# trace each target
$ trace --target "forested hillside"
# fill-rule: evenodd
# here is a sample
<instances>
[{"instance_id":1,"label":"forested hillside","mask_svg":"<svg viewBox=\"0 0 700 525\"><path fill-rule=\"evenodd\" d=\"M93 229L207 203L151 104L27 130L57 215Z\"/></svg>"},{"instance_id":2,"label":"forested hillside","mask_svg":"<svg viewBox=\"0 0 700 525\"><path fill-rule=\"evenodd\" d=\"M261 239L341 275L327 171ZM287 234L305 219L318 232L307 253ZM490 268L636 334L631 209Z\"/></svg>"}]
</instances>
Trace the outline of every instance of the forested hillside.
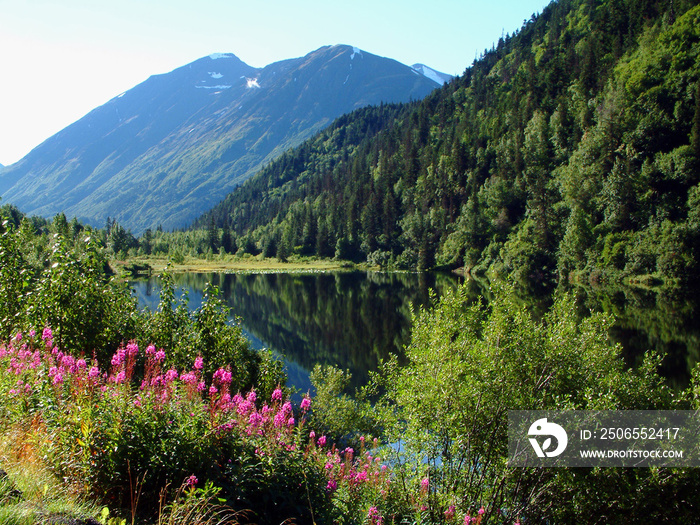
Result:
<instances>
[{"instance_id":1,"label":"forested hillside","mask_svg":"<svg viewBox=\"0 0 700 525\"><path fill-rule=\"evenodd\" d=\"M502 38L459 77L418 104L365 109L339 119L333 126L265 168L197 222L196 227L229 228L248 245L283 258L293 253L341 257L402 268L460 267L496 275L509 275L547 289L556 281L576 277L596 280L648 275L678 282L696 276L700 230L700 6L689 0L563 0L553 3L511 35Z\"/></svg>"}]
</instances>

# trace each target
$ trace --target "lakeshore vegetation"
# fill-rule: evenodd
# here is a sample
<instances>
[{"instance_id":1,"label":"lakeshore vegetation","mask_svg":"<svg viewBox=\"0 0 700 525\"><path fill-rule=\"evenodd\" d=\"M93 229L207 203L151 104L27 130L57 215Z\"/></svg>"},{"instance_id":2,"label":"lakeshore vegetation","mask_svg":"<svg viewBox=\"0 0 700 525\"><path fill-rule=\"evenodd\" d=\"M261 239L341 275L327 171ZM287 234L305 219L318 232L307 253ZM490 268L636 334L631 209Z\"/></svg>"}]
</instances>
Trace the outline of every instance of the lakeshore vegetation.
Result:
<instances>
[{"instance_id":1,"label":"lakeshore vegetation","mask_svg":"<svg viewBox=\"0 0 700 525\"><path fill-rule=\"evenodd\" d=\"M700 470L669 468L513 468L506 462L508 409L700 409L700 368L693 368L687 385L671 388L659 372L663 356L649 352L629 368L609 335L611 316L581 311L570 281L610 282L628 279L671 287L697 287L700 234L700 8L691 0L559 0L487 51L460 77L420 102L363 109L340 118L328 129L269 165L186 231L147 230L137 238L111 219L103 230L58 215L51 220L26 216L10 205L2 208L0 243L0 523L167 524L211 523L474 524L695 522L700 512ZM251 348L214 287L207 288L202 305L193 312L176 294L167 268L157 310L139 309L126 284L111 272L114 261L141 256L146 263L169 257L176 264L250 262L255 258L285 262L307 256L393 268L466 268L491 280L490 301L473 300L461 286L415 311L404 363L388 359L353 396L347 395L348 372L321 365L312 372L313 393L301 392L294 404L280 360ZM534 310L518 297L524 290L546 298L547 311Z\"/></svg>"},{"instance_id":2,"label":"lakeshore vegetation","mask_svg":"<svg viewBox=\"0 0 700 525\"><path fill-rule=\"evenodd\" d=\"M698 511L700 480L695 469L524 469L507 465L506 413L510 409L697 409L700 404L700 373L696 367L686 389L670 389L658 372L662 356L650 354L634 369L625 368L619 346L609 340L610 316L595 313L581 319L574 296L562 292L544 316L531 312L507 285L494 284L489 304L474 301L463 286L413 312L411 340L406 349L406 364L389 359L353 397L345 392L349 374L331 366L319 366L311 373L316 395L306 394L293 406L280 361L251 349L237 324L228 324L228 313L215 288L208 289L202 307L191 313L184 298L177 300L167 271L158 309L140 311L124 282L110 274L102 232L57 218L52 221L17 216L3 220L0 238L0 417L3 423L0 439L0 518L7 523L198 523L496 523L575 522L584 517L607 523L692 518Z\"/></svg>"}]
</instances>

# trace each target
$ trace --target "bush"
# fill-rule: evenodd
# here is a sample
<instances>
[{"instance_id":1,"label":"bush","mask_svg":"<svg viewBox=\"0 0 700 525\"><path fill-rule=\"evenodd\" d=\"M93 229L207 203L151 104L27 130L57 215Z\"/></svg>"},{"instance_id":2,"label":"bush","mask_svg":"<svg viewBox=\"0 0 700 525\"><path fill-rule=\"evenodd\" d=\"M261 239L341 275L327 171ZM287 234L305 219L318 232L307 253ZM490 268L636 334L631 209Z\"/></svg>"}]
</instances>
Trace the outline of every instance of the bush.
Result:
<instances>
[{"instance_id":1,"label":"bush","mask_svg":"<svg viewBox=\"0 0 700 525\"><path fill-rule=\"evenodd\" d=\"M278 387L266 401L252 389L244 396L231 390L233 378L231 371L223 367L214 372L211 381L205 381L202 360L197 356L192 367L180 371L168 366L165 352L150 345L144 352L145 365L142 378L137 380L134 368L142 352L133 342L116 351L108 371L97 362L71 356L55 346L50 328L41 333L18 334L7 344L0 347L0 414L7 428L27 428L23 454L32 446L50 469L78 492L86 493L118 510L139 507L143 517L153 517L164 490L175 503L183 498L182 489L168 494L168 486L179 486L189 480L196 486L219 487L217 493L241 522L276 523L291 519L317 523L352 522L369 507L368 498L375 497L387 482L386 468L363 449L356 455L351 449L339 450L325 438L304 430L312 401L305 397L296 411Z\"/></svg>"},{"instance_id":2,"label":"bush","mask_svg":"<svg viewBox=\"0 0 700 525\"><path fill-rule=\"evenodd\" d=\"M383 400L389 441L394 444L392 457L400 491L394 512L422 523L442 522L446 513L459 518L482 511L481 522L513 523L518 517L533 522L570 522L577 516L603 513L602 502L616 501L624 469L595 473L582 481L566 469L518 469L507 466L507 410L580 409L654 409L679 407L656 371L661 360L651 357L636 371L624 370L619 347L611 342L608 333L612 319L596 313L580 321L574 299L565 295L556 300L550 311L539 321L517 302L511 290L498 289L490 306L470 301L466 285L445 294L433 310L421 309L413 317L412 339L406 350L408 364L401 368L394 359L377 375L387 392ZM627 503L646 503L640 495L652 483L653 471L625 483ZM575 493L579 506L572 512L567 505Z\"/></svg>"}]
</instances>

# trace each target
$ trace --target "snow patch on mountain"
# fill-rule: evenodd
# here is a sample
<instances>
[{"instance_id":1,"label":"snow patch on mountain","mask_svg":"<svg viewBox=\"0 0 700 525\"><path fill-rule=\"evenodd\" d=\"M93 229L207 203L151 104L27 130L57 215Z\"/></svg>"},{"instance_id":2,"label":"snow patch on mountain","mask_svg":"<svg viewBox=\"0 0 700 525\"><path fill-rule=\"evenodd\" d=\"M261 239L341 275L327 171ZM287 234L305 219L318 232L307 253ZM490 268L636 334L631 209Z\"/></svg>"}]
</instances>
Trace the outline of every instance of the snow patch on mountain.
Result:
<instances>
[{"instance_id":1,"label":"snow patch on mountain","mask_svg":"<svg viewBox=\"0 0 700 525\"><path fill-rule=\"evenodd\" d=\"M220 73L216 72L208 72L208 73L212 79L218 79L223 77L224 76Z\"/></svg>"},{"instance_id":2,"label":"snow patch on mountain","mask_svg":"<svg viewBox=\"0 0 700 525\"><path fill-rule=\"evenodd\" d=\"M443 85L453 77L453 76L442 73L436 71L423 64L418 63L412 66L413 70L422 75L432 80L440 85Z\"/></svg>"},{"instance_id":3,"label":"snow patch on mountain","mask_svg":"<svg viewBox=\"0 0 700 525\"><path fill-rule=\"evenodd\" d=\"M233 86L229 85L221 85L209 86L205 86L197 85L196 88L201 89L229 89Z\"/></svg>"},{"instance_id":4,"label":"snow patch on mountain","mask_svg":"<svg viewBox=\"0 0 700 525\"><path fill-rule=\"evenodd\" d=\"M247 88L251 89L252 88L259 88L261 87L259 83L257 78L248 78L246 79L247 83Z\"/></svg>"},{"instance_id":5,"label":"snow patch on mountain","mask_svg":"<svg viewBox=\"0 0 700 525\"><path fill-rule=\"evenodd\" d=\"M357 47L353 47L353 52L350 58L352 59L350 60L354 59L355 55L363 56L361 50Z\"/></svg>"},{"instance_id":6,"label":"snow patch on mountain","mask_svg":"<svg viewBox=\"0 0 700 525\"><path fill-rule=\"evenodd\" d=\"M209 55L209 59L215 60L227 58L234 56L230 53L214 53Z\"/></svg>"}]
</instances>

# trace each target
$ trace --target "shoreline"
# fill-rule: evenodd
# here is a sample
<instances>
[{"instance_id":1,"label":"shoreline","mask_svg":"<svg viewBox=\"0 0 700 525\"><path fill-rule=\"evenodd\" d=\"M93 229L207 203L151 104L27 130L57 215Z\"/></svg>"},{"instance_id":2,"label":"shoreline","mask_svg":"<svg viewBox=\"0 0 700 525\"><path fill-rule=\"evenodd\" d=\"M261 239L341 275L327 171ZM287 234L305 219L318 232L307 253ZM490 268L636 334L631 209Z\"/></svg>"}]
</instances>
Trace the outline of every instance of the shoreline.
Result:
<instances>
[{"instance_id":1,"label":"shoreline","mask_svg":"<svg viewBox=\"0 0 700 525\"><path fill-rule=\"evenodd\" d=\"M114 273L135 275L158 274L170 266L170 271L177 273L213 273L217 272L226 273L251 272L314 272L371 269L365 265L361 265L346 261L338 261L330 259L290 258L286 263L272 257L264 259L253 257L240 258L232 257L222 260L209 260L186 257L184 262L176 263L167 258L135 257L124 261L112 260L108 262Z\"/></svg>"}]
</instances>

